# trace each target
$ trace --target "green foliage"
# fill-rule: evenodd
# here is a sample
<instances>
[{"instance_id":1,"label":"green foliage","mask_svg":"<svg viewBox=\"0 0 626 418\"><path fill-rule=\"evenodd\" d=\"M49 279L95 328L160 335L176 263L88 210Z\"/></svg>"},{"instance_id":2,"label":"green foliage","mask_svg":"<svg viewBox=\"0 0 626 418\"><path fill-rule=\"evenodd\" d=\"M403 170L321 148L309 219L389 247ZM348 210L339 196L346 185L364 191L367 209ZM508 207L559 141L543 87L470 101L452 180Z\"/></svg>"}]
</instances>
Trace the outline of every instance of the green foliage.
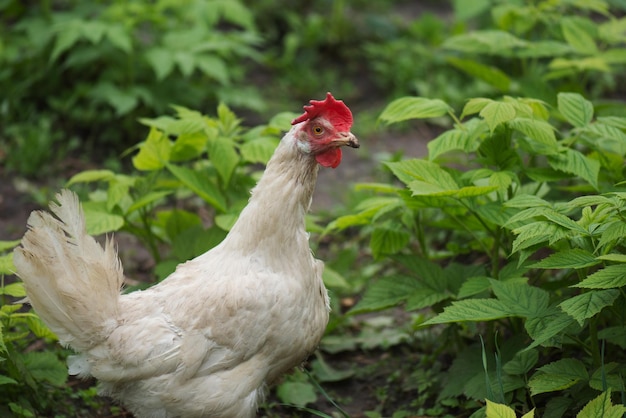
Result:
<instances>
[{"instance_id":1,"label":"green foliage","mask_svg":"<svg viewBox=\"0 0 626 418\"><path fill-rule=\"evenodd\" d=\"M30 175L41 162L51 162L48 154L68 150L58 149L59 138L79 137L87 149L99 149L105 144L119 148L127 139L139 136L135 121L139 115L162 112L169 103L198 107L222 101L257 109L263 106L257 95L249 86L241 85L246 69L244 61L258 58L254 48L260 42L250 10L239 1L162 0L154 2L45 2L31 5L18 1L4 1L0 6L2 28L0 32L0 89L3 93L0 103L0 136L6 143L5 152L11 167ZM35 162L19 155L39 151ZM44 123L46 128L34 133L31 127ZM30 166L19 167L18 159Z\"/></svg>"},{"instance_id":2,"label":"green foliage","mask_svg":"<svg viewBox=\"0 0 626 418\"><path fill-rule=\"evenodd\" d=\"M462 388L447 387L444 395L509 402L514 398L517 407L529 411L528 397L548 416L553 416L563 403L568 409L581 408L599 390L622 391L626 358L621 354L624 342L617 334L623 333L626 279L625 222L622 214L626 204L623 161L626 154L625 118L594 115L594 105L577 93L559 93L555 109L536 99L504 96L501 100L478 98L467 100L459 119L452 108L439 100L420 98L401 98L389 104L379 118L386 123L451 115L455 125L428 143L429 157L384 163L400 185L366 184L356 186L368 194L357 207L356 213L341 217L328 226L330 230L366 225L374 258L393 261L385 274L369 286L351 313L369 312L402 304L407 311L434 306L436 314L423 325L487 322L487 328L469 328L489 333L498 330L505 340L520 330L526 336L500 352L496 344L496 363L486 362L484 370L476 369L472 376L487 376L486 392L471 389L472 382ZM619 347L601 356L600 344Z\"/></svg>"},{"instance_id":3,"label":"green foliage","mask_svg":"<svg viewBox=\"0 0 626 418\"><path fill-rule=\"evenodd\" d=\"M17 300L26 297L23 283L19 282L6 283L4 278L13 272L12 253L5 253L17 245L20 241L1 241L0 246L0 294L0 410L3 417L35 417L39 411L44 411L53 407L53 399L49 393L50 388L60 388L65 385L67 378L66 366L54 351L40 351L35 349L37 338L52 341L56 338L37 316L33 312L25 310L23 304Z\"/></svg>"}]
</instances>

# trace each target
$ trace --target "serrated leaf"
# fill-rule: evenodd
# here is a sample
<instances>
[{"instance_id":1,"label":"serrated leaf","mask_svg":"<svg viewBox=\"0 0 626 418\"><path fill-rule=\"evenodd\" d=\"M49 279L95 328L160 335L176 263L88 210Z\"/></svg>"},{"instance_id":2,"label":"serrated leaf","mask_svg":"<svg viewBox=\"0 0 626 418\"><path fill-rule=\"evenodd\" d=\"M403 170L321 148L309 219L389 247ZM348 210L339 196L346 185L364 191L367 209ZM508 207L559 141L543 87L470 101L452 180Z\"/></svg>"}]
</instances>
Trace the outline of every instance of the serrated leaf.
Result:
<instances>
[{"instance_id":1,"label":"serrated leaf","mask_svg":"<svg viewBox=\"0 0 626 418\"><path fill-rule=\"evenodd\" d=\"M433 140L428 142L427 146L429 151L429 158L431 161L436 159L440 155L448 152L457 150L464 151L468 151L469 146L470 136L466 131L454 129L456 130L450 130L443 133Z\"/></svg>"},{"instance_id":2,"label":"serrated leaf","mask_svg":"<svg viewBox=\"0 0 626 418\"><path fill-rule=\"evenodd\" d=\"M489 277L473 277L464 281L457 295L457 299L463 299L484 292L491 290L491 283Z\"/></svg>"},{"instance_id":3,"label":"serrated leaf","mask_svg":"<svg viewBox=\"0 0 626 418\"><path fill-rule=\"evenodd\" d=\"M50 351L37 352L37 350L22 354L24 364L29 372L36 381L45 381L55 386L60 387L64 385L68 376L65 364L59 360L54 352Z\"/></svg>"},{"instance_id":4,"label":"serrated leaf","mask_svg":"<svg viewBox=\"0 0 626 418\"><path fill-rule=\"evenodd\" d=\"M492 289L498 300L506 306L509 313L519 316L527 317L539 315L547 309L549 301L549 294L545 290L531 286L526 283L520 283L509 281L505 281L491 280Z\"/></svg>"},{"instance_id":5,"label":"serrated leaf","mask_svg":"<svg viewBox=\"0 0 626 418\"><path fill-rule=\"evenodd\" d=\"M270 137L261 137L244 143L239 149L242 157L245 162L266 164L272 156L276 148L278 140Z\"/></svg>"},{"instance_id":6,"label":"serrated leaf","mask_svg":"<svg viewBox=\"0 0 626 418\"><path fill-rule=\"evenodd\" d=\"M224 212L226 209L226 202L224 197L217 187L198 172L184 167L171 164L168 163L166 166L171 173L188 188L199 196L208 203L214 207L219 211Z\"/></svg>"},{"instance_id":7,"label":"serrated leaf","mask_svg":"<svg viewBox=\"0 0 626 418\"><path fill-rule=\"evenodd\" d=\"M537 363L539 359L539 354L537 350L532 349L530 350L523 350L516 353L513 359L504 364L502 368L507 374L516 375L524 375L534 368Z\"/></svg>"},{"instance_id":8,"label":"serrated leaf","mask_svg":"<svg viewBox=\"0 0 626 418\"><path fill-rule=\"evenodd\" d=\"M351 314L376 311L388 308L406 300L408 296L420 287L419 283L413 278L406 276L393 275L384 277L376 281L367 288L362 298L355 307L350 310Z\"/></svg>"},{"instance_id":9,"label":"serrated leaf","mask_svg":"<svg viewBox=\"0 0 626 418\"><path fill-rule=\"evenodd\" d=\"M506 405L493 402L486 398L486 418L517 418L514 410Z\"/></svg>"},{"instance_id":10,"label":"serrated leaf","mask_svg":"<svg viewBox=\"0 0 626 418\"><path fill-rule=\"evenodd\" d=\"M128 54L132 52L133 48L132 44L132 40L127 30L124 26L120 25L116 25L114 26L108 26L106 32L106 36L109 41L116 47L124 52Z\"/></svg>"},{"instance_id":11,"label":"serrated leaf","mask_svg":"<svg viewBox=\"0 0 626 418\"><path fill-rule=\"evenodd\" d=\"M190 133L184 133L179 135L176 139L171 149L170 161L175 162L187 161L198 157L203 153L206 148L207 140L207 135L203 132L194 132Z\"/></svg>"},{"instance_id":12,"label":"serrated leaf","mask_svg":"<svg viewBox=\"0 0 626 418\"><path fill-rule=\"evenodd\" d=\"M75 175L70 178L66 185L68 187L76 183L86 183L100 181L109 181L115 177L115 173L109 170L86 170Z\"/></svg>"},{"instance_id":13,"label":"serrated leaf","mask_svg":"<svg viewBox=\"0 0 626 418\"><path fill-rule=\"evenodd\" d=\"M587 21L580 17L564 17L560 22L563 35L568 44L572 46L578 53L592 55L597 53L598 51L595 41L587 29L588 26ZM588 22L592 25L595 25L595 23Z\"/></svg>"},{"instance_id":14,"label":"serrated leaf","mask_svg":"<svg viewBox=\"0 0 626 418\"><path fill-rule=\"evenodd\" d=\"M14 283L7 284L0 288L0 294L2 294L18 298L26 297L26 293L23 282L16 282ZM0 274L6 274L0 271Z\"/></svg>"},{"instance_id":15,"label":"serrated leaf","mask_svg":"<svg viewBox=\"0 0 626 418\"><path fill-rule=\"evenodd\" d=\"M162 169L169 160L170 158L172 145L168 138L160 131L152 126L145 142L139 145L139 153L132 158L133 164L136 169L143 171L152 171Z\"/></svg>"},{"instance_id":16,"label":"serrated leaf","mask_svg":"<svg viewBox=\"0 0 626 418\"><path fill-rule=\"evenodd\" d=\"M566 358L548 364L540 368L529 380L528 385L533 396L542 393L550 392L567 389L582 381L588 380L589 376L585 367L579 360Z\"/></svg>"},{"instance_id":17,"label":"serrated leaf","mask_svg":"<svg viewBox=\"0 0 626 418\"><path fill-rule=\"evenodd\" d=\"M387 228L375 228L371 235L370 246L375 257L377 258L385 254L394 254L404 248L408 243L410 238L410 234L403 230Z\"/></svg>"},{"instance_id":18,"label":"serrated leaf","mask_svg":"<svg viewBox=\"0 0 626 418\"><path fill-rule=\"evenodd\" d=\"M327 287L334 288L349 288L349 284L347 280L338 272L327 265L325 265L323 273L323 279L324 283Z\"/></svg>"},{"instance_id":19,"label":"serrated leaf","mask_svg":"<svg viewBox=\"0 0 626 418\"><path fill-rule=\"evenodd\" d=\"M23 317L26 319L26 323L29 329L33 334L39 338L45 338L57 340L58 338L36 314L32 313L28 313Z\"/></svg>"},{"instance_id":20,"label":"serrated leaf","mask_svg":"<svg viewBox=\"0 0 626 418\"><path fill-rule=\"evenodd\" d=\"M484 98L471 98L465 105L462 112L460 119L470 115L479 113L485 106L493 101L492 99Z\"/></svg>"},{"instance_id":21,"label":"serrated leaf","mask_svg":"<svg viewBox=\"0 0 626 418\"><path fill-rule=\"evenodd\" d=\"M21 241L22 240L13 240L11 241L0 241L0 252L3 252L7 250L12 249L18 245Z\"/></svg>"},{"instance_id":22,"label":"serrated leaf","mask_svg":"<svg viewBox=\"0 0 626 418\"><path fill-rule=\"evenodd\" d=\"M145 54L146 59L152 68L156 76L158 81L162 81L173 71L175 63L174 61L173 54L165 48L155 47L149 49Z\"/></svg>"},{"instance_id":23,"label":"serrated leaf","mask_svg":"<svg viewBox=\"0 0 626 418\"><path fill-rule=\"evenodd\" d=\"M578 151L569 148L557 154L548 155L548 162L552 168L583 178L585 180L596 189L598 189L598 178L600 167L600 163L596 160L590 159Z\"/></svg>"},{"instance_id":24,"label":"serrated leaf","mask_svg":"<svg viewBox=\"0 0 626 418\"><path fill-rule=\"evenodd\" d=\"M80 21L74 20L59 26L62 29L57 33L54 45L50 57L50 63L54 62L59 56L72 47L82 38L82 31L80 25Z\"/></svg>"},{"instance_id":25,"label":"serrated leaf","mask_svg":"<svg viewBox=\"0 0 626 418\"><path fill-rule=\"evenodd\" d=\"M195 56L195 65L207 76L217 81L223 85L227 85L229 82L229 71L227 66L221 58L213 55L203 55L205 54Z\"/></svg>"},{"instance_id":26,"label":"serrated leaf","mask_svg":"<svg viewBox=\"0 0 626 418\"><path fill-rule=\"evenodd\" d=\"M558 149L558 145L552 125L542 120L531 119L527 118L516 118L509 121L507 126L523 134L540 144L542 153L546 155L555 153Z\"/></svg>"},{"instance_id":27,"label":"serrated leaf","mask_svg":"<svg viewBox=\"0 0 626 418\"><path fill-rule=\"evenodd\" d=\"M419 119L439 117L444 115L451 110L450 106L446 103L439 99L430 99L419 97L405 97L393 101L385 108L379 117L379 119L389 124L411 119Z\"/></svg>"},{"instance_id":28,"label":"serrated leaf","mask_svg":"<svg viewBox=\"0 0 626 418\"><path fill-rule=\"evenodd\" d=\"M626 406L622 405L612 405L611 398L611 392L608 391L601 394L588 403L576 416L576 418L596 418L600 417L605 418L622 418L626 412Z\"/></svg>"},{"instance_id":29,"label":"serrated leaf","mask_svg":"<svg viewBox=\"0 0 626 418\"><path fill-rule=\"evenodd\" d=\"M224 184L229 184L232 175L239 162L239 155L236 150L234 142L228 138L223 137L219 137L209 142L209 157L213 165L214 165Z\"/></svg>"},{"instance_id":30,"label":"serrated leaf","mask_svg":"<svg viewBox=\"0 0 626 418\"><path fill-rule=\"evenodd\" d=\"M494 66L490 66L474 60L457 58L455 57L448 57L446 61L459 70L462 71L476 79L481 80L494 87L502 92L508 92L511 84L511 80L506 73Z\"/></svg>"},{"instance_id":31,"label":"serrated leaf","mask_svg":"<svg viewBox=\"0 0 626 418\"><path fill-rule=\"evenodd\" d=\"M597 314L604 308L612 305L619 295L621 293L616 289L609 289L607 290L593 290L570 298L561 303L559 306L563 311L573 317L580 325L584 324L585 320L590 318Z\"/></svg>"},{"instance_id":32,"label":"serrated leaf","mask_svg":"<svg viewBox=\"0 0 626 418\"><path fill-rule=\"evenodd\" d=\"M503 203L506 207L518 208L541 207L541 206L548 207L550 206L549 202L535 195L520 194Z\"/></svg>"},{"instance_id":33,"label":"serrated leaf","mask_svg":"<svg viewBox=\"0 0 626 418\"><path fill-rule=\"evenodd\" d=\"M450 305L444 308L444 312L425 322L424 325L429 325L456 322L471 321L487 321L509 317L515 315L508 308L505 303L495 299L469 299L467 300L455 301Z\"/></svg>"},{"instance_id":34,"label":"serrated leaf","mask_svg":"<svg viewBox=\"0 0 626 418\"><path fill-rule=\"evenodd\" d=\"M607 289L618 288L626 286L626 264L617 264L608 266L590 275L579 283L573 286L576 287L594 289Z\"/></svg>"},{"instance_id":35,"label":"serrated leaf","mask_svg":"<svg viewBox=\"0 0 626 418\"><path fill-rule=\"evenodd\" d=\"M126 213L129 214L152 203L165 197L173 193L173 190L167 190L163 191L153 191L141 196L139 199L135 200L127 210Z\"/></svg>"},{"instance_id":36,"label":"serrated leaf","mask_svg":"<svg viewBox=\"0 0 626 418\"><path fill-rule=\"evenodd\" d=\"M81 203L84 211L87 233L90 235L98 235L116 231L120 229L124 226L125 222L123 217L109 212L106 207L106 202L94 202L90 201Z\"/></svg>"},{"instance_id":37,"label":"serrated leaf","mask_svg":"<svg viewBox=\"0 0 626 418\"><path fill-rule=\"evenodd\" d=\"M562 92L557 95L558 107L559 112L564 116L569 123L576 127L583 127L589 124L592 119L594 111L592 103L585 99L584 97L577 93L566 93Z\"/></svg>"},{"instance_id":38,"label":"serrated leaf","mask_svg":"<svg viewBox=\"0 0 626 418\"><path fill-rule=\"evenodd\" d=\"M538 262L532 264L528 267L547 269L563 269L572 268L577 269L589 267L599 264L601 262L591 253L582 249L569 249L554 253Z\"/></svg>"},{"instance_id":39,"label":"serrated leaf","mask_svg":"<svg viewBox=\"0 0 626 418\"><path fill-rule=\"evenodd\" d=\"M572 324L575 323L574 319L569 316L556 307L550 307L539 315L527 319L524 325L527 332L534 341L527 349L531 349L540 345L549 345L549 342L559 335Z\"/></svg>"},{"instance_id":40,"label":"serrated leaf","mask_svg":"<svg viewBox=\"0 0 626 418\"><path fill-rule=\"evenodd\" d=\"M3 275L9 275L14 274L16 270L15 266L13 262L13 254L11 251L11 253L0 255L0 276Z\"/></svg>"},{"instance_id":41,"label":"serrated leaf","mask_svg":"<svg viewBox=\"0 0 626 418\"><path fill-rule=\"evenodd\" d=\"M392 171L395 176L401 181L407 185L417 180L436 187L439 191L446 190L456 190L459 188L452 176L438 165L430 161L419 159L410 159L397 162L391 162L385 163Z\"/></svg>"},{"instance_id":42,"label":"serrated leaf","mask_svg":"<svg viewBox=\"0 0 626 418\"><path fill-rule=\"evenodd\" d=\"M489 128L492 133L496 127L515 118L516 114L515 106L513 104L505 102L497 102L493 101L485 106L478 114L485 120Z\"/></svg>"}]
</instances>

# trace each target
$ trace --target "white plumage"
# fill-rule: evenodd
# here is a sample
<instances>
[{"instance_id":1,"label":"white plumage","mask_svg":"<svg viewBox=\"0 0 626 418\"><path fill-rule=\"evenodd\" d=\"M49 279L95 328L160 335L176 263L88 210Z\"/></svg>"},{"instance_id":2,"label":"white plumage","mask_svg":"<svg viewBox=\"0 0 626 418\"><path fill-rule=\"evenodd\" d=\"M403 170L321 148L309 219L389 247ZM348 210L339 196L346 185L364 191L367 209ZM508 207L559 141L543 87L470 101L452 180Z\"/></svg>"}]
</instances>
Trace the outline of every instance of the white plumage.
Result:
<instances>
[{"instance_id":1,"label":"white plumage","mask_svg":"<svg viewBox=\"0 0 626 418\"><path fill-rule=\"evenodd\" d=\"M349 131L352 120L349 109L329 94L325 101L313 101L282 140L237 222L221 244L204 254L179 266L167 279L147 290L120 296L124 273L111 240L103 247L86 234L83 214L77 196L66 189L57 195L58 204L50 205L51 213L33 212L28 221L29 229L14 256L18 274L24 281L29 299L35 310L65 345L71 346L77 353L68 360L70 373L98 378L104 393L116 398L138 417L253 417L266 387L282 374L302 362L318 345L327 324L329 308L327 293L322 281L323 264L311 254L305 229L305 217L316 182L318 164L335 167L341 159L340 146L359 147L356 139Z\"/></svg>"}]
</instances>

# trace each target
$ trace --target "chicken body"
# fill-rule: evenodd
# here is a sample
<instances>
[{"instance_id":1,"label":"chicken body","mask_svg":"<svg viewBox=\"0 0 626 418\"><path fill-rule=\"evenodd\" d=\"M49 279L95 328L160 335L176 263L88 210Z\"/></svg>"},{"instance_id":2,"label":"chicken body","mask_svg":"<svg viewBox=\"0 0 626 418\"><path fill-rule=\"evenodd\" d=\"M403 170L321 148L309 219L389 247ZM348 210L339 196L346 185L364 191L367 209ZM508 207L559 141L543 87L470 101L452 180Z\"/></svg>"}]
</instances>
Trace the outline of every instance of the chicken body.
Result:
<instances>
[{"instance_id":1,"label":"chicken body","mask_svg":"<svg viewBox=\"0 0 626 418\"><path fill-rule=\"evenodd\" d=\"M227 417L238 418L253 417L266 387L282 374L300 363L315 350L325 330L329 311L328 296L322 280L323 263L312 256L305 227L305 218L316 182L320 152L335 153L340 145L359 146L352 134L341 131L328 147L306 145L312 120L296 124L283 138L244 210L224 241L212 250L179 266L167 279L148 290L119 295L123 274L112 243L107 243L104 249L86 234L81 210L76 196L66 190L59 195L60 206L51 206L59 220L46 213L34 212L29 220L30 230L15 253L14 261L34 308L62 342L79 352L68 361L70 374L97 377L104 393L116 398L138 417ZM313 119L328 129L333 128L322 114Z\"/></svg>"}]
</instances>

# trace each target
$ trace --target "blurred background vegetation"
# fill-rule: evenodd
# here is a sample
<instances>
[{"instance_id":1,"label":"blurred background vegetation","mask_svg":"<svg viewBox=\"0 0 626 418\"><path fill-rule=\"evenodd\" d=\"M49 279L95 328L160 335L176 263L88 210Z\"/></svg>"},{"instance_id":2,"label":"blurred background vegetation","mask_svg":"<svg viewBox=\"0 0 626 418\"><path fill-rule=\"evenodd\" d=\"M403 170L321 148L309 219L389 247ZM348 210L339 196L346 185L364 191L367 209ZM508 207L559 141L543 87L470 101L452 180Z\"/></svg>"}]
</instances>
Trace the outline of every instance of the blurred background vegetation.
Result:
<instances>
[{"instance_id":1,"label":"blurred background vegetation","mask_svg":"<svg viewBox=\"0 0 626 418\"><path fill-rule=\"evenodd\" d=\"M67 155L88 155L100 160L116 156L142 139L146 128L137 123L138 118L164 114L172 103L207 112L221 102L233 107L251 126L282 110L298 108L302 102L330 90L359 110L379 111L390 99L409 94L439 98L460 105L466 97L523 94L553 102L556 90L571 89L597 97L618 97L623 93L622 70L626 57L614 47L622 40L623 26L611 12L623 13L624 0L535 2L486 0L462 1L402 1L371 2L362 0L271 1L211 0L104 1L4 0L0 4L0 160L9 171L29 176L46 175ZM567 17L567 31L561 31L561 18L569 12L597 16L593 18ZM600 28L594 23L614 18Z\"/></svg>"}]
</instances>

